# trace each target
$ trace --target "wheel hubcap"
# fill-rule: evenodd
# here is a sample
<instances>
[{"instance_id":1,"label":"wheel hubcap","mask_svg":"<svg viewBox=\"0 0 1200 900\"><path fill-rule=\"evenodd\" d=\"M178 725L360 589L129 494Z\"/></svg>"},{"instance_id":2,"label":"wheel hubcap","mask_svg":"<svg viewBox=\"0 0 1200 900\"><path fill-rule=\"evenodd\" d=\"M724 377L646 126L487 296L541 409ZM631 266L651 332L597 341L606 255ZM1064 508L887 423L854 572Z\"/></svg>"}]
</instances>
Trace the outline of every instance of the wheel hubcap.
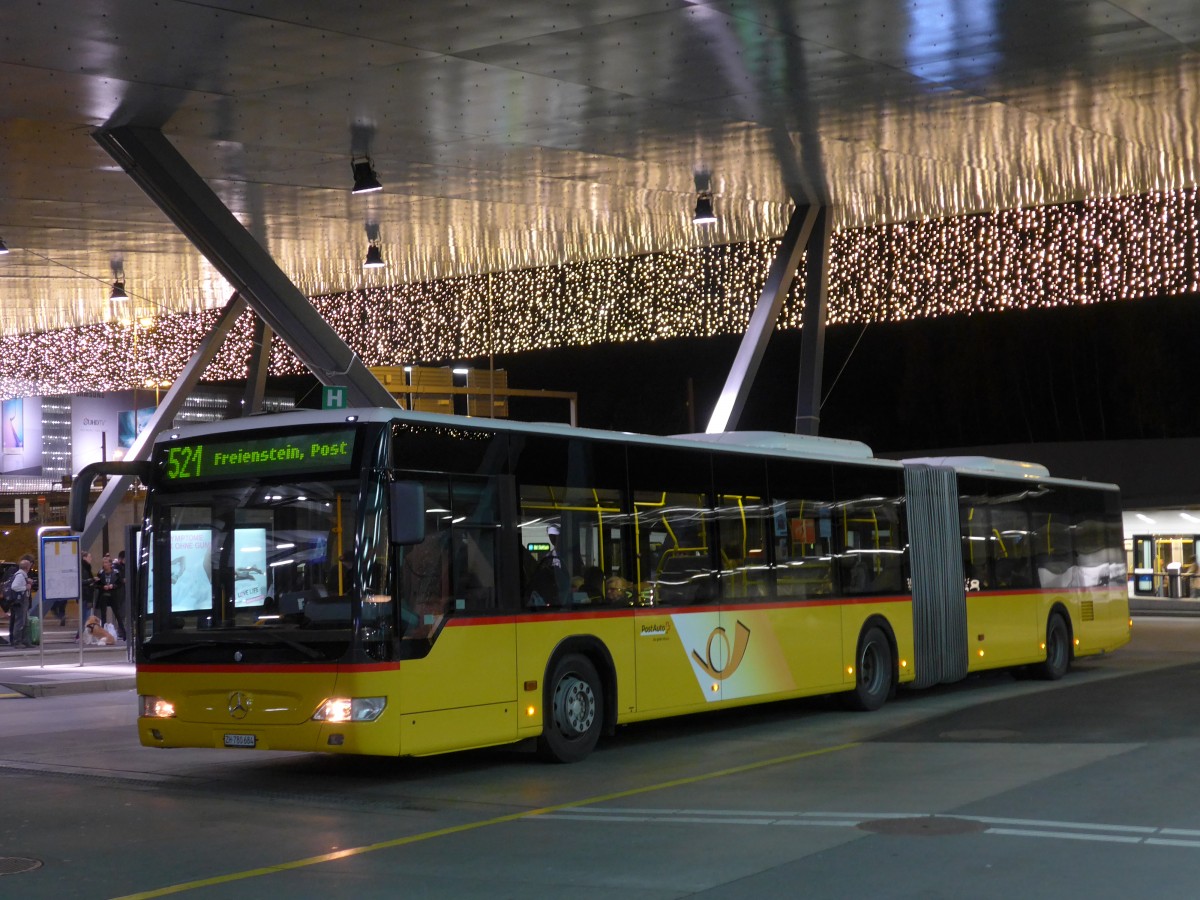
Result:
<instances>
[{"instance_id":1,"label":"wheel hubcap","mask_svg":"<svg viewBox=\"0 0 1200 900\"><path fill-rule=\"evenodd\" d=\"M589 730L595 718L595 698L590 686L586 682L572 676L567 676L561 680L556 691L556 718L563 733L570 735L581 735Z\"/></svg>"}]
</instances>

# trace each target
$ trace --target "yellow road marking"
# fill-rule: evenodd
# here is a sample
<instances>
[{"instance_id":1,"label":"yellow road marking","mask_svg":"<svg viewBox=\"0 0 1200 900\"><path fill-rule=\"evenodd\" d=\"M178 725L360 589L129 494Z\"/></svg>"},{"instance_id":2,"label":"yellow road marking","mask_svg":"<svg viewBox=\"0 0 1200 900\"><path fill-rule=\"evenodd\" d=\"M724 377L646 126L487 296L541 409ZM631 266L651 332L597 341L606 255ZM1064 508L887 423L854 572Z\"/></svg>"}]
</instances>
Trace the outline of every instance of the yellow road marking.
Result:
<instances>
[{"instance_id":1,"label":"yellow road marking","mask_svg":"<svg viewBox=\"0 0 1200 900\"><path fill-rule=\"evenodd\" d=\"M113 900L145 900L306 867L483 828L571 808L596 804L738 774L858 747L857 741L831 747L797 753L702 774L520 812L394 839L230 874L201 879L119 897Z\"/></svg>"}]
</instances>

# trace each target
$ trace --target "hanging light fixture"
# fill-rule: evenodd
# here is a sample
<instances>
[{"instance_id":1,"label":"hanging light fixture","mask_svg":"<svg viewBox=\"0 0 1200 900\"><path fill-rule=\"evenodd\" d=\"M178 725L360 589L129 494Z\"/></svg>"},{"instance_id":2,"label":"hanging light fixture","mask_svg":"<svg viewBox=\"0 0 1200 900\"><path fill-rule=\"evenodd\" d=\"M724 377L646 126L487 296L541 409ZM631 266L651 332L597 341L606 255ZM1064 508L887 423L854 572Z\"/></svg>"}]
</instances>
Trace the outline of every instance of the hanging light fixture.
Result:
<instances>
[{"instance_id":1,"label":"hanging light fixture","mask_svg":"<svg viewBox=\"0 0 1200 900\"><path fill-rule=\"evenodd\" d=\"M9 253L9 249L6 244L2 238L0 238L0 255L5 255Z\"/></svg>"},{"instance_id":2,"label":"hanging light fixture","mask_svg":"<svg viewBox=\"0 0 1200 900\"><path fill-rule=\"evenodd\" d=\"M125 280L123 262L123 255L119 252L114 252L110 259L110 268L113 279L109 297L110 301L126 301L130 298L125 289Z\"/></svg>"},{"instance_id":3,"label":"hanging light fixture","mask_svg":"<svg viewBox=\"0 0 1200 900\"><path fill-rule=\"evenodd\" d=\"M363 264L364 269L382 268L385 264L382 258L381 251L378 245L373 243L369 245L366 258Z\"/></svg>"},{"instance_id":4,"label":"hanging light fixture","mask_svg":"<svg viewBox=\"0 0 1200 900\"><path fill-rule=\"evenodd\" d=\"M382 191L382 187L373 168L370 157L363 157L358 161L352 160L352 167L354 178L353 195Z\"/></svg>"}]
</instances>

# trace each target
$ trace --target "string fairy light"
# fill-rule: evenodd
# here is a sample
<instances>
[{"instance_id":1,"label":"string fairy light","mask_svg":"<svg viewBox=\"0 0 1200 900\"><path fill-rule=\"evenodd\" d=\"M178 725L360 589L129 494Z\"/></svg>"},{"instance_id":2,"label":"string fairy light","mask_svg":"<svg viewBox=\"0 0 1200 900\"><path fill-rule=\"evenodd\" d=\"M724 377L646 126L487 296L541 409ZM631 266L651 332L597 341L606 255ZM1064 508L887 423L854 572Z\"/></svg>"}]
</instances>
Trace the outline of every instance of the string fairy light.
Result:
<instances>
[{"instance_id":1,"label":"string fairy light","mask_svg":"<svg viewBox=\"0 0 1200 900\"><path fill-rule=\"evenodd\" d=\"M941 316L986 314L1200 292L1200 195L1193 189L889 224L840 232L830 242L828 324L901 322ZM514 353L545 348L742 333L779 243L775 239L493 273L490 311L487 274L372 288L312 298L315 307L368 366ZM174 379L219 316L217 310L160 315L139 333L139 352L130 359L133 323L109 322L54 331L0 337L0 353L6 362L0 378L0 398L125 389ZM253 318L245 313L204 375L209 381L245 379L253 336ZM281 340L273 342L269 370L272 375L303 374L304 368ZM802 309L802 271L782 309L778 329L799 329Z\"/></svg>"}]
</instances>

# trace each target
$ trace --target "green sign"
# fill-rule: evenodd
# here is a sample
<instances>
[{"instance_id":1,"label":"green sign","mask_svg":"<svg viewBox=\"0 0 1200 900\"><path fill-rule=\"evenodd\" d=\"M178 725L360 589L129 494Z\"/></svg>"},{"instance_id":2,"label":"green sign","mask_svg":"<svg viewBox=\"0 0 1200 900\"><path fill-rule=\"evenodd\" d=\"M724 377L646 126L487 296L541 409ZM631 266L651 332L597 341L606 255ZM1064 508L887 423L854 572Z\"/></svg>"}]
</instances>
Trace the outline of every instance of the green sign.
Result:
<instances>
[{"instance_id":1,"label":"green sign","mask_svg":"<svg viewBox=\"0 0 1200 900\"><path fill-rule=\"evenodd\" d=\"M346 387L336 386L324 386L322 390L322 409L326 410L337 409L343 409L348 407L348 391Z\"/></svg>"},{"instance_id":2,"label":"green sign","mask_svg":"<svg viewBox=\"0 0 1200 900\"><path fill-rule=\"evenodd\" d=\"M262 438L221 436L162 445L156 448L157 470L166 482L176 482L256 476L274 476L318 472L339 473L350 468L353 459L356 433L352 428L299 435Z\"/></svg>"}]
</instances>

